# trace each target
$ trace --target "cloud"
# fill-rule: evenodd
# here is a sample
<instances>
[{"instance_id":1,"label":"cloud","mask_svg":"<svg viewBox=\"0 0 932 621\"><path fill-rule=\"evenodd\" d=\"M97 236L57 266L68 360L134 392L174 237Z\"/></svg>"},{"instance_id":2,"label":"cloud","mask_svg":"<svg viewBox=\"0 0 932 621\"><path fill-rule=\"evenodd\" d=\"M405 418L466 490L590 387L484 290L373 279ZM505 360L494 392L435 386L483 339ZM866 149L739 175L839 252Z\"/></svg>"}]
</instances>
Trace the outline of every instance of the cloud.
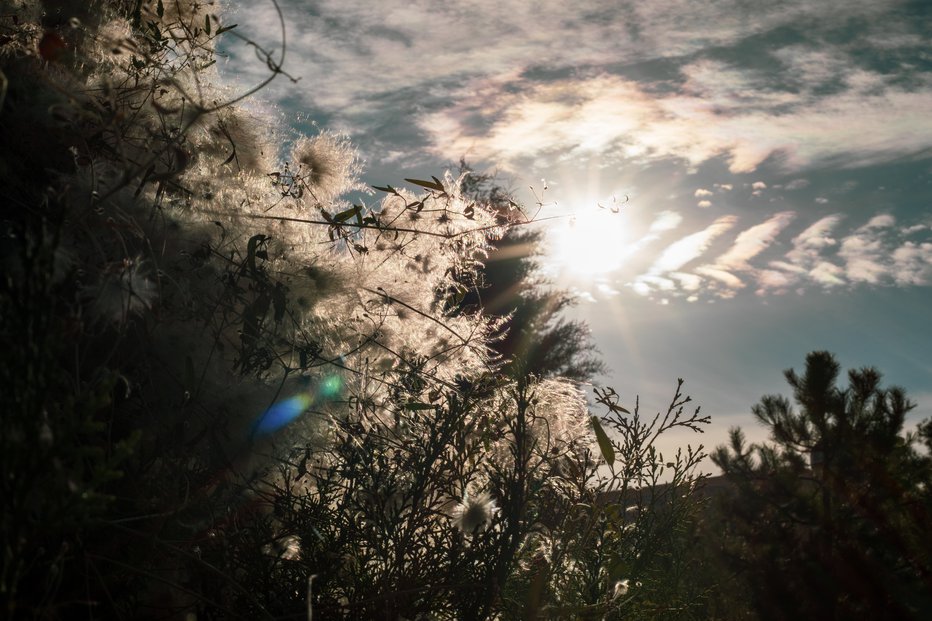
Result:
<instances>
[{"instance_id":1,"label":"cloud","mask_svg":"<svg viewBox=\"0 0 932 621\"><path fill-rule=\"evenodd\" d=\"M767 184L765 182L761 181L757 181L752 183L752 186L751 186L753 190L762 190L767 188Z\"/></svg>"},{"instance_id":2,"label":"cloud","mask_svg":"<svg viewBox=\"0 0 932 621\"><path fill-rule=\"evenodd\" d=\"M688 292L698 291L702 285L702 278L694 274L679 272L673 272L668 275L679 283L681 289Z\"/></svg>"},{"instance_id":3,"label":"cloud","mask_svg":"<svg viewBox=\"0 0 932 621\"><path fill-rule=\"evenodd\" d=\"M714 240L734 226L738 219L734 216L723 216L699 232L687 236L671 244L667 248L646 272L636 278L633 285L634 289L643 295L654 289L671 289L673 283L668 277L670 272L678 272L680 268L700 257L711 245ZM678 276L679 281L683 279Z\"/></svg>"},{"instance_id":4,"label":"cloud","mask_svg":"<svg viewBox=\"0 0 932 621\"><path fill-rule=\"evenodd\" d=\"M748 272L752 278L757 278L757 270L750 265L749 261L764 251L773 244L777 237L795 218L796 213L788 211L776 214L760 224L753 226L738 234L730 249L716 259L713 263L704 265L695 269L695 273L711 279L731 290L742 289L746 284L734 272ZM782 287L786 285L782 281L771 274L759 287L758 291L766 291L770 283L775 283Z\"/></svg>"},{"instance_id":5,"label":"cloud","mask_svg":"<svg viewBox=\"0 0 932 621\"><path fill-rule=\"evenodd\" d=\"M523 159L544 155L554 162L573 156L597 154L627 154L642 159L677 157L694 166L719 155L727 156L732 173L751 172L773 154L780 154L785 168L798 169L828 161L847 166L860 166L884 161L898 155L914 154L932 145L932 134L914 131L925 123L929 92L888 89L871 95L845 91L813 100L798 100L792 113L740 108L722 116L703 97L686 94L657 95L646 92L641 84L613 74L582 78L573 77L497 93L490 98L487 80L472 81L456 98L458 102L421 118L419 125L430 140L435 154L450 159L465 153L515 169Z\"/></svg>"},{"instance_id":6,"label":"cloud","mask_svg":"<svg viewBox=\"0 0 932 621\"><path fill-rule=\"evenodd\" d=\"M777 269L764 269L757 272L757 281L758 287L755 293L761 297L769 293L780 294L784 293L791 287L796 284L797 278L791 274Z\"/></svg>"},{"instance_id":7,"label":"cloud","mask_svg":"<svg viewBox=\"0 0 932 621\"><path fill-rule=\"evenodd\" d=\"M844 272L842 268L837 265L826 261L821 261L809 272L809 276L816 282L826 287L831 287L846 284L842 277Z\"/></svg>"},{"instance_id":8,"label":"cloud","mask_svg":"<svg viewBox=\"0 0 932 621\"><path fill-rule=\"evenodd\" d=\"M288 34L287 72L301 79L297 86L284 79L275 80L262 95L287 101L287 112L300 110L354 136L369 158L391 157L405 140L411 157L431 155L450 162L464 155L515 171L528 161L552 163L587 154L632 159L679 158L693 166L715 157L726 157L733 172L750 172L775 153L790 170L830 161L851 167L884 161L931 146L932 134L915 129L926 126L930 81L918 77L906 87L884 74L859 68L846 49L818 36L842 13L863 26L858 39L903 54L902 66L908 66L916 45L915 26L885 3L862 0L790 1L750 7L741 0L602 3L504 0L441 4L422 0L384 0L376 10L365 0L283 1L282 6ZM281 49L280 26L271 3L238 3L230 19L240 24L238 31L269 49ZM231 82L254 84L269 73L250 47L229 40L230 63L220 73ZM756 36L802 25L817 44L771 44L766 51L748 54ZM663 75L630 70L658 60L671 69ZM764 69L747 61L750 56L776 60ZM715 48L715 61L702 51Z\"/></svg>"},{"instance_id":9,"label":"cloud","mask_svg":"<svg viewBox=\"0 0 932 621\"><path fill-rule=\"evenodd\" d=\"M697 197L703 197L712 196L713 192L709 190L701 188L695 191L694 196Z\"/></svg>"},{"instance_id":10,"label":"cloud","mask_svg":"<svg viewBox=\"0 0 932 621\"><path fill-rule=\"evenodd\" d=\"M792 180L785 185L785 189L792 191L803 189L809 186L810 184L809 180L802 178L798 178Z\"/></svg>"},{"instance_id":11,"label":"cloud","mask_svg":"<svg viewBox=\"0 0 932 621\"><path fill-rule=\"evenodd\" d=\"M754 226L738 234L731 248L715 260L714 267L722 270L735 271L748 270L752 269L748 261L767 249L776 239L779 234L793 221L796 216L795 212L788 211L775 214L764 222Z\"/></svg>"},{"instance_id":12,"label":"cloud","mask_svg":"<svg viewBox=\"0 0 932 621\"><path fill-rule=\"evenodd\" d=\"M674 229L684 220L680 214L672 211L663 211L657 215L657 216L650 226L649 231L651 233L658 233Z\"/></svg>"},{"instance_id":13,"label":"cloud","mask_svg":"<svg viewBox=\"0 0 932 621\"><path fill-rule=\"evenodd\" d=\"M897 285L905 286L909 285L920 286L932 284L932 242L919 243L908 241L894 251L892 255L892 269L895 281Z\"/></svg>"},{"instance_id":14,"label":"cloud","mask_svg":"<svg viewBox=\"0 0 932 621\"><path fill-rule=\"evenodd\" d=\"M608 297L613 297L619 295L620 291L604 283L599 283L597 286L598 291L604 295Z\"/></svg>"},{"instance_id":15,"label":"cloud","mask_svg":"<svg viewBox=\"0 0 932 621\"><path fill-rule=\"evenodd\" d=\"M786 256L786 260L790 263L804 268L813 264L820 255L824 249L836 245L836 240L829 235L843 219L843 214L834 214L822 218L813 223L792 240L793 249Z\"/></svg>"},{"instance_id":16,"label":"cloud","mask_svg":"<svg viewBox=\"0 0 932 621\"><path fill-rule=\"evenodd\" d=\"M932 232L926 227L899 227L893 214L877 214L846 234L838 230L845 217L841 214L826 215L806 227L789 241L790 249L782 254L774 254L781 237L800 214L792 211L783 211L772 215L762 222L737 233L730 246L713 261L689 269L691 264L707 252L715 240L734 227L737 221L736 216L725 216L698 231L681 238L668 246L645 272L627 285L643 297L661 293L666 296L730 298L750 285L757 296L778 295L813 287L825 289L856 287L860 285L883 286L923 286L932 284ZM926 239L906 240L906 230L917 236L927 230Z\"/></svg>"},{"instance_id":17,"label":"cloud","mask_svg":"<svg viewBox=\"0 0 932 621\"><path fill-rule=\"evenodd\" d=\"M720 282L730 289L739 289L744 287L744 282L736 276L725 270L716 268L712 266L700 266L695 271L700 274L716 280Z\"/></svg>"},{"instance_id":18,"label":"cloud","mask_svg":"<svg viewBox=\"0 0 932 621\"><path fill-rule=\"evenodd\" d=\"M847 278L853 282L861 282L871 284L880 284L890 272L891 266L886 233L895 223L895 219L890 214L882 214L873 217L864 225L855 230L853 234L842 240L839 250L838 256L845 261L845 270Z\"/></svg>"},{"instance_id":19,"label":"cloud","mask_svg":"<svg viewBox=\"0 0 932 621\"><path fill-rule=\"evenodd\" d=\"M708 208L712 206L711 202L707 200L702 200L697 203L698 208Z\"/></svg>"}]
</instances>

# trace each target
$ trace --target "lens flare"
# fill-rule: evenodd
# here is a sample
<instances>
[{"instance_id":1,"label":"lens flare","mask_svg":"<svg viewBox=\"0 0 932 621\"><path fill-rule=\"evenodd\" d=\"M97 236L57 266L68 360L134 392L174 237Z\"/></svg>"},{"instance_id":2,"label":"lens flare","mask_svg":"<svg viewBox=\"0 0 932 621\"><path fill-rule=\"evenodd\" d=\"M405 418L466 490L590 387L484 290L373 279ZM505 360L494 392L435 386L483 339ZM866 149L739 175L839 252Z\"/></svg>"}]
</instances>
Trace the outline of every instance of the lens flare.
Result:
<instances>
[{"instance_id":1,"label":"lens flare","mask_svg":"<svg viewBox=\"0 0 932 621\"><path fill-rule=\"evenodd\" d=\"M314 400L312 395L304 393L274 404L266 410L256 423L254 431L255 435L266 435L275 432L290 423L307 410L313 404Z\"/></svg>"},{"instance_id":2,"label":"lens flare","mask_svg":"<svg viewBox=\"0 0 932 621\"><path fill-rule=\"evenodd\" d=\"M258 436L268 435L277 431L294 421L303 414L315 403L322 403L334 400L339 397L342 389L342 378L336 374L323 379L315 392L308 391L276 403L271 406L259 417L254 426L253 435Z\"/></svg>"},{"instance_id":3,"label":"lens flare","mask_svg":"<svg viewBox=\"0 0 932 621\"><path fill-rule=\"evenodd\" d=\"M323 399L331 399L335 398L339 395L342 388L342 380L340 376L336 375L332 375L323 380L318 391L318 395Z\"/></svg>"}]
</instances>

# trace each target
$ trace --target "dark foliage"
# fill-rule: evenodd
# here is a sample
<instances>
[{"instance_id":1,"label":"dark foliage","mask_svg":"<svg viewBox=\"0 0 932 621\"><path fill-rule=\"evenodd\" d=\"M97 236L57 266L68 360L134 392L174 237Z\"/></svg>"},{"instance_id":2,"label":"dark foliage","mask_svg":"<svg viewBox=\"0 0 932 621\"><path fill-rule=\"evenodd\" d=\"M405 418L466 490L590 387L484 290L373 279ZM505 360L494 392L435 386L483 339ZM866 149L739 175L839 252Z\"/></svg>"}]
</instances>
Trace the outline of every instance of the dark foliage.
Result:
<instances>
[{"instance_id":1,"label":"dark foliage","mask_svg":"<svg viewBox=\"0 0 932 621\"><path fill-rule=\"evenodd\" d=\"M752 412L770 431L771 443L746 446L740 429L732 429L731 445L719 447L711 456L735 486L735 493L726 497L720 518L727 530L720 550L728 568L744 584L752 612L761 620L818 619L928 619L932 613L932 559L927 534L932 521L932 466L928 456L916 452L914 435L903 435L905 416L914 406L901 388L882 388L880 372L870 367L849 371L847 388L836 386L841 367L830 353L809 353L803 375L789 369L785 374L798 410L783 396L765 396Z\"/></svg>"}]
</instances>

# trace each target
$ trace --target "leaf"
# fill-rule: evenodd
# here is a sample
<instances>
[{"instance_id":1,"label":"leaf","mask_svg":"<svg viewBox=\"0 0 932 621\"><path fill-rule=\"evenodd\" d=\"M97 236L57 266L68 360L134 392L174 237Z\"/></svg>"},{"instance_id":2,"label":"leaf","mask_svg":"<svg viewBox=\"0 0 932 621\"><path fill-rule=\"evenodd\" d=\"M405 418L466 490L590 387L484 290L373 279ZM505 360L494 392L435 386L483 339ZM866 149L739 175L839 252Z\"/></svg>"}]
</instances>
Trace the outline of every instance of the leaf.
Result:
<instances>
[{"instance_id":1,"label":"leaf","mask_svg":"<svg viewBox=\"0 0 932 621\"><path fill-rule=\"evenodd\" d=\"M216 32L216 35L219 35L231 30L237 27L239 25L237 24L233 24L229 26L223 26L219 28Z\"/></svg>"},{"instance_id":2,"label":"leaf","mask_svg":"<svg viewBox=\"0 0 932 621\"><path fill-rule=\"evenodd\" d=\"M597 416L591 416L590 420L601 452L605 460L609 466L613 466L615 459L615 455L613 446L608 436L602 427L600 422Z\"/></svg>"},{"instance_id":3,"label":"leaf","mask_svg":"<svg viewBox=\"0 0 932 621\"><path fill-rule=\"evenodd\" d=\"M158 0L156 12L158 17L161 18L164 16L164 9L163 2L162 0Z\"/></svg>"},{"instance_id":4,"label":"leaf","mask_svg":"<svg viewBox=\"0 0 932 621\"><path fill-rule=\"evenodd\" d=\"M258 253L263 252L259 249L259 245L267 241L269 238L262 234L253 235L248 241L247 246L247 266L251 274L256 274L257 270L255 260L258 255L262 258ZM265 258L267 259L267 254Z\"/></svg>"},{"instance_id":5,"label":"leaf","mask_svg":"<svg viewBox=\"0 0 932 621\"><path fill-rule=\"evenodd\" d=\"M397 190L390 185L386 186L379 186L373 185L372 187L377 190L388 193L396 195L398 194Z\"/></svg>"},{"instance_id":6,"label":"leaf","mask_svg":"<svg viewBox=\"0 0 932 621\"><path fill-rule=\"evenodd\" d=\"M211 35L211 28L210 15L206 13L205 18L205 31L207 35Z\"/></svg>"},{"instance_id":7,"label":"leaf","mask_svg":"<svg viewBox=\"0 0 932 621\"><path fill-rule=\"evenodd\" d=\"M336 214L333 218L336 222L342 223L354 217L354 215L358 219L361 213L361 209L359 205L355 205L350 208Z\"/></svg>"},{"instance_id":8,"label":"leaf","mask_svg":"<svg viewBox=\"0 0 932 621\"><path fill-rule=\"evenodd\" d=\"M432 177L433 181L428 181L411 178L405 178L404 180L410 183L429 189L436 191L443 192L445 191L443 185L436 177Z\"/></svg>"}]
</instances>

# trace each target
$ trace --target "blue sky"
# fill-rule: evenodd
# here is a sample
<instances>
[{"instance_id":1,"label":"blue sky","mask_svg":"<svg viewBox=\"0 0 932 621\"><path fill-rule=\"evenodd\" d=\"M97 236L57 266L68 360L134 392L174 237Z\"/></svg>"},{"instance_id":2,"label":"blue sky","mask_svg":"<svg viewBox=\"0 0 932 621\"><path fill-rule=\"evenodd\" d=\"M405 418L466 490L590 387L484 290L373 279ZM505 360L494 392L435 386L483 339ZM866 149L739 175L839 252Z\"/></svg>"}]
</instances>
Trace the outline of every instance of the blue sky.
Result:
<instances>
[{"instance_id":1,"label":"blue sky","mask_svg":"<svg viewBox=\"0 0 932 621\"><path fill-rule=\"evenodd\" d=\"M294 127L308 131L312 124L349 134L366 162L364 181L373 184L398 183L404 177L434 175L463 156L480 169L498 170L529 204L542 196L551 248L543 267L550 279L579 296L574 315L588 321L612 373L601 379L650 410L662 408L679 376L714 424L702 441L712 446L724 440L728 426L742 424L753 438L762 438L748 413L762 393L785 392L781 370L801 366L808 350L830 349L848 366L876 365L890 382L905 386L920 405L913 419L932 416L932 337L928 333L932 294L932 3L871 0L776 2L721 1L581 2L505 0L447 3L412 0L280 0L289 38L285 69L301 82L276 81L262 96ZM265 46L280 48L278 18L271 2L239 2L229 19ZM242 52L231 61L239 81L258 81L265 68Z\"/></svg>"}]
</instances>

